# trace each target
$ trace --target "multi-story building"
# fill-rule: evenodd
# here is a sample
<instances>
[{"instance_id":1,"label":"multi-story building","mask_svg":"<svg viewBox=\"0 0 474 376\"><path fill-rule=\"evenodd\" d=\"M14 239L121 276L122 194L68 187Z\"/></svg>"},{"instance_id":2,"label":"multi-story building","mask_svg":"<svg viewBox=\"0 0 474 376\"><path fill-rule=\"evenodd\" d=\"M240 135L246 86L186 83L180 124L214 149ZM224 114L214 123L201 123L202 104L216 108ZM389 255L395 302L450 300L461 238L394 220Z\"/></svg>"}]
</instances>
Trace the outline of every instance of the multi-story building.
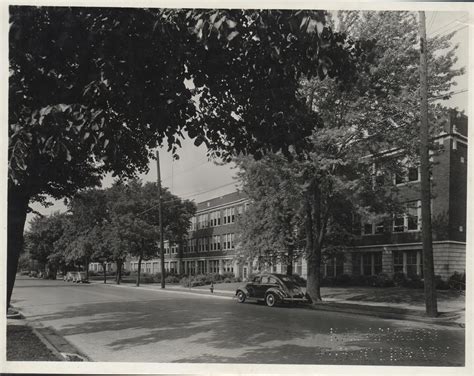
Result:
<instances>
[{"instance_id":1,"label":"multi-story building","mask_svg":"<svg viewBox=\"0 0 474 376\"><path fill-rule=\"evenodd\" d=\"M388 176L389 183L397 186L400 199L406 206L405 214L379 223L365 223L361 225L360 234L352 244L348 244L347 250L338 257L328 260L322 265L322 276L334 277L341 274L358 275L375 275L383 272L389 275L399 272L422 275L421 207L420 198L420 169L407 164L404 176ZM442 146L440 153L432 155L432 204L433 246L435 273L445 279L455 272L465 272L466 246L467 155L467 118L452 111L443 132L434 140ZM173 244L165 243L165 268L168 272L182 274L224 273L229 272L244 279L257 268L254 264L240 262L236 256L237 238L236 218L248 208L249 200L241 193L235 192L223 196L214 198L197 204L197 212L192 221L186 244ZM150 273L160 272L160 259L156 259L142 262L142 271ZM302 258L293 263L294 272L305 277L307 272L306 260ZM268 265L267 270L274 272L286 272L286 266L278 265ZM138 261L130 260L129 269L136 270Z\"/></svg>"},{"instance_id":2,"label":"multi-story building","mask_svg":"<svg viewBox=\"0 0 474 376\"><path fill-rule=\"evenodd\" d=\"M239 191L211 199L197 204L197 214L192 218L187 240L185 244L171 244L165 241L165 270L171 273L182 274L197 274L216 273L223 274L227 272L233 273L236 277L245 277L247 272L245 268L239 265L235 257L236 251L236 218L247 209L248 201ZM159 258L142 262L142 271L153 273L160 272L160 261ZM138 264L136 260L130 260L130 270L136 270Z\"/></svg>"},{"instance_id":3,"label":"multi-story building","mask_svg":"<svg viewBox=\"0 0 474 376\"><path fill-rule=\"evenodd\" d=\"M432 156L432 202L433 251L435 274L445 279L455 272L464 272L466 263L466 213L467 191L467 118L453 111L449 115L444 131L433 140L443 147L440 151ZM396 272L403 272L408 275L413 274L422 275L422 260L420 170L413 166L406 166L406 173L402 176L395 176L392 183L397 185L399 198L406 204L405 214L381 223L364 223L361 230L361 238L357 240L342 260L335 260L327 272L330 276L339 273L361 275L373 275L383 272L391 275Z\"/></svg>"}]
</instances>

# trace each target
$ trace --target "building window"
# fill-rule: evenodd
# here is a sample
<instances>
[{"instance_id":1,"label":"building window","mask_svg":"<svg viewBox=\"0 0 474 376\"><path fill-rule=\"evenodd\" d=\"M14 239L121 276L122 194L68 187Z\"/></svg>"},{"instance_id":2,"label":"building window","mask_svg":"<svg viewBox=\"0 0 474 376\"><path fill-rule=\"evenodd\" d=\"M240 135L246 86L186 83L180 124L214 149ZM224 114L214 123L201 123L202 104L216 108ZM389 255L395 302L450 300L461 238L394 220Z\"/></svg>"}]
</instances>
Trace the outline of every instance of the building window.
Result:
<instances>
[{"instance_id":1,"label":"building window","mask_svg":"<svg viewBox=\"0 0 474 376\"><path fill-rule=\"evenodd\" d=\"M363 235L369 235L373 234L373 224L371 223L367 223L363 225Z\"/></svg>"},{"instance_id":2,"label":"building window","mask_svg":"<svg viewBox=\"0 0 474 376\"><path fill-rule=\"evenodd\" d=\"M352 263L353 271L352 271L354 275L376 275L382 273L382 252L367 252L363 253L352 253ZM344 268L341 265L340 268Z\"/></svg>"},{"instance_id":3,"label":"building window","mask_svg":"<svg viewBox=\"0 0 474 376\"><path fill-rule=\"evenodd\" d=\"M342 256L335 256L337 257L332 257L327 260L326 262L325 273L327 277L335 277L340 275L343 274L343 260L344 260ZM301 264L297 262L295 262L294 266L295 271L297 274L301 274Z\"/></svg>"},{"instance_id":4,"label":"building window","mask_svg":"<svg viewBox=\"0 0 474 376\"><path fill-rule=\"evenodd\" d=\"M402 172L398 174L395 174L394 181L395 184L398 185L404 184L410 182L416 182L420 180L420 172L419 167L415 166L406 166L408 167L404 167Z\"/></svg>"},{"instance_id":5,"label":"building window","mask_svg":"<svg viewBox=\"0 0 474 376\"><path fill-rule=\"evenodd\" d=\"M209 272L211 273L218 274L219 272L219 260L210 260L209 263Z\"/></svg>"},{"instance_id":6,"label":"building window","mask_svg":"<svg viewBox=\"0 0 474 376\"><path fill-rule=\"evenodd\" d=\"M196 217L192 217L191 220L191 231L195 231L196 229L196 223L197 219Z\"/></svg>"},{"instance_id":7,"label":"building window","mask_svg":"<svg viewBox=\"0 0 474 376\"><path fill-rule=\"evenodd\" d=\"M405 204L405 213L402 215L398 215L394 218L393 223L393 232L418 231L420 230L421 206L421 201L413 201Z\"/></svg>"},{"instance_id":8,"label":"building window","mask_svg":"<svg viewBox=\"0 0 474 376\"><path fill-rule=\"evenodd\" d=\"M214 235L212 238L211 250L220 250L220 246L221 240L220 235Z\"/></svg>"},{"instance_id":9,"label":"building window","mask_svg":"<svg viewBox=\"0 0 474 376\"><path fill-rule=\"evenodd\" d=\"M413 201L415 202L411 202L407 203L407 210L406 217L407 227L408 231L415 230L419 230L419 222L420 224L419 217L419 210L420 210L418 201Z\"/></svg>"},{"instance_id":10,"label":"building window","mask_svg":"<svg viewBox=\"0 0 474 376\"><path fill-rule=\"evenodd\" d=\"M375 174L373 182L374 188L377 187L375 186L381 187L385 185L385 178L382 171L378 170L377 170Z\"/></svg>"},{"instance_id":11,"label":"building window","mask_svg":"<svg viewBox=\"0 0 474 376\"><path fill-rule=\"evenodd\" d=\"M409 167L408 170L407 176L408 178L408 182L412 182L419 181L419 168L417 167Z\"/></svg>"},{"instance_id":12,"label":"building window","mask_svg":"<svg viewBox=\"0 0 474 376\"><path fill-rule=\"evenodd\" d=\"M384 232L385 228L384 222L382 221L383 222L379 222L375 224L375 234L379 234Z\"/></svg>"},{"instance_id":13,"label":"building window","mask_svg":"<svg viewBox=\"0 0 474 376\"><path fill-rule=\"evenodd\" d=\"M394 253L393 251L393 256L394 260L393 267L395 273L400 273L404 272L403 253L404 252L399 251L395 251Z\"/></svg>"},{"instance_id":14,"label":"building window","mask_svg":"<svg viewBox=\"0 0 474 376\"><path fill-rule=\"evenodd\" d=\"M422 276L422 262L421 251L416 251L411 250L407 251L393 251L393 268L395 273L403 273L409 276L418 275Z\"/></svg>"},{"instance_id":15,"label":"building window","mask_svg":"<svg viewBox=\"0 0 474 376\"><path fill-rule=\"evenodd\" d=\"M417 253L415 252L407 252L406 256L406 273L408 276L417 275Z\"/></svg>"},{"instance_id":16,"label":"building window","mask_svg":"<svg viewBox=\"0 0 474 376\"><path fill-rule=\"evenodd\" d=\"M210 225L211 227L215 227L220 225L220 211L210 212Z\"/></svg>"},{"instance_id":17,"label":"building window","mask_svg":"<svg viewBox=\"0 0 474 376\"><path fill-rule=\"evenodd\" d=\"M235 221L235 209L233 206L232 208L228 208L224 210L224 222L222 223L227 224L234 223Z\"/></svg>"},{"instance_id":18,"label":"building window","mask_svg":"<svg viewBox=\"0 0 474 376\"><path fill-rule=\"evenodd\" d=\"M393 225L393 232L403 232L405 227L404 226L405 222L404 220L404 216L397 216L394 218Z\"/></svg>"},{"instance_id":19,"label":"building window","mask_svg":"<svg viewBox=\"0 0 474 376\"><path fill-rule=\"evenodd\" d=\"M398 185L405 183L405 181L404 176L400 174L396 174L395 177L395 184Z\"/></svg>"},{"instance_id":20,"label":"building window","mask_svg":"<svg viewBox=\"0 0 474 376\"><path fill-rule=\"evenodd\" d=\"M224 260L223 265L224 272L232 273L234 272L232 262L232 260Z\"/></svg>"},{"instance_id":21,"label":"building window","mask_svg":"<svg viewBox=\"0 0 474 376\"><path fill-rule=\"evenodd\" d=\"M199 215L198 220L198 229L207 228L209 224L208 219L208 213Z\"/></svg>"}]
</instances>

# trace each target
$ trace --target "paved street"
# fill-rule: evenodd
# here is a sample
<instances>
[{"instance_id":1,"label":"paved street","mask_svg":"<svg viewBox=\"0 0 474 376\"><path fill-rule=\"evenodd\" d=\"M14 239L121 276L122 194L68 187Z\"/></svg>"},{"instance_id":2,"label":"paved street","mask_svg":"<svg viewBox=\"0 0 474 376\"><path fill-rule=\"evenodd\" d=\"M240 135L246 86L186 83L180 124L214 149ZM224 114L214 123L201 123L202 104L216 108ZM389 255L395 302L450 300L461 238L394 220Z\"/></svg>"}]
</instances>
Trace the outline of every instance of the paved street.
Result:
<instances>
[{"instance_id":1,"label":"paved street","mask_svg":"<svg viewBox=\"0 0 474 376\"><path fill-rule=\"evenodd\" d=\"M400 365L439 366L460 366L464 364L464 329L398 320L387 320L340 313L314 311L309 309L281 307L272 308L252 303L238 304L235 300L173 292L166 292L130 286L79 285L58 281L41 280L18 276L12 303L30 319L38 320L45 326L53 328L94 361L265 363Z\"/></svg>"}]
</instances>

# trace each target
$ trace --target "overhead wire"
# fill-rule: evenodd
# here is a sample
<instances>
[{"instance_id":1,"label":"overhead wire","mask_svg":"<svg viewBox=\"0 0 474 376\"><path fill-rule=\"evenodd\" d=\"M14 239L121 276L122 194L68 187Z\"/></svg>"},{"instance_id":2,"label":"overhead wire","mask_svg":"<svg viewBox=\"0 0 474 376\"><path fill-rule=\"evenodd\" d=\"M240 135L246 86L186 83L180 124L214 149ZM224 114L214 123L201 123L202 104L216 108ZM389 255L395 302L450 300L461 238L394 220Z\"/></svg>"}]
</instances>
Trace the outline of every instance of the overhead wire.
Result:
<instances>
[{"instance_id":1,"label":"overhead wire","mask_svg":"<svg viewBox=\"0 0 474 376\"><path fill-rule=\"evenodd\" d=\"M468 21L468 16L463 16L463 17L453 20L450 22L436 29L429 32L430 36L436 36L434 35L439 32L444 29L445 29L442 33L443 33L447 30L451 29L454 26L455 29L460 24L467 27L469 25L464 25L464 23ZM458 23L454 25L452 24L456 22ZM437 36L441 35L441 32L440 34L436 35Z\"/></svg>"},{"instance_id":2,"label":"overhead wire","mask_svg":"<svg viewBox=\"0 0 474 376\"><path fill-rule=\"evenodd\" d=\"M223 188L237 183L233 182L232 183L228 183L214 188L199 192L200 191L188 193L186 194L180 195L180 197L174 199L163 201L162 204L175 202L180 201L189 197L194 196L198 196L202 194L211 192L221 188ZM154 205L147 209L137 214L137 216L141 215L159 206L159 204L155 205Z\"/></svg>"}]
</instances>

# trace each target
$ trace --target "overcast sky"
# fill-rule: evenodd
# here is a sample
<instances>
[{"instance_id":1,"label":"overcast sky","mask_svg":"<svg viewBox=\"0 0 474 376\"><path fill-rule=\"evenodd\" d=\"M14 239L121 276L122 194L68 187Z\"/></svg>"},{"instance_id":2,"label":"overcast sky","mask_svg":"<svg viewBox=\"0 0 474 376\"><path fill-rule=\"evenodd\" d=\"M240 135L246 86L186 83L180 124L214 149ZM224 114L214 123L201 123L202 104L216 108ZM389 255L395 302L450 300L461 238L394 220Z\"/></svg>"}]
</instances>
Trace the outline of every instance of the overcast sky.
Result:
<instances>
[{"instance_id":1,"label":"overcast sky","mask_svg":"<svg viewBox=\"0 0 474 376\"><path fill-rule=\"evenodd\" d=\"M205 146L195 147L192 141L185 139L182 143L182 148L179 152L180 159L174 162L171 155L164 148L160 152L162 181L164 186L168 187L173 194L199 202L228 193L234 192L237 188L237 182L234 178L236 170L232 164L218 166L214 162L207 159ZM426 18L428 39L431 35L445 34L454 30L460 30L453 38L453 43L459 44L458 55L458 67L468 67L468 31L467 24L468 12L426 12ZM448 101L444 102L451 107L467 111L468 93L464 92L455 95ZM37 204L31 206L42 214L48 214L54 211L65 211L62 201L58 201L51 207L46 209ZM157 181L156 161L151 161L149 173L141 176L143 181ZM457 79L458 85L453 89L457 91L467 90L468 86L467 74ZM112 179L107 176L102 183L104 187L110 186ZM33 217L29 214L28 221Z\"/></svg>"}]
</instances>

